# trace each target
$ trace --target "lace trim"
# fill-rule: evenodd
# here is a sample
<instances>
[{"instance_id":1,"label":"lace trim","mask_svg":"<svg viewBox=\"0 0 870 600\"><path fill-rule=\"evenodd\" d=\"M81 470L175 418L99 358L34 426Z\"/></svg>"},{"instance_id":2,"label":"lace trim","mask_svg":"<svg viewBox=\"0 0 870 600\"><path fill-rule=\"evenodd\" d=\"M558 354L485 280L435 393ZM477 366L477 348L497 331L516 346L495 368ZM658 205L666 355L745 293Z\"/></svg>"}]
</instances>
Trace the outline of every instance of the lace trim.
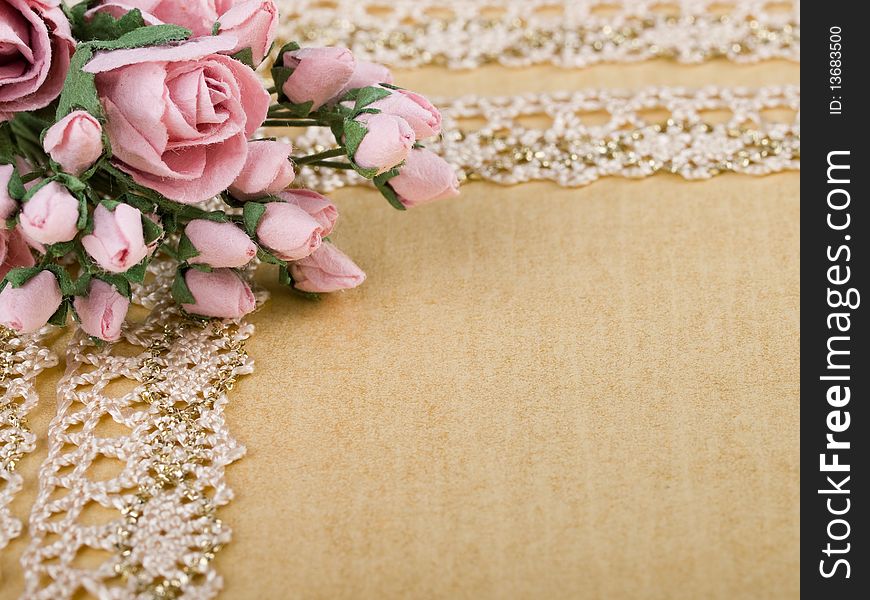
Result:
<instances>
[{"instance_id":1,"label":"lace trim","mask_svg":"<svg viewBox=\"0 0 870 600\"><path fill-rule=\"evenodd\" d=\"M551 180L563 186L582 186L606 176L641 178L665 171L690 180L705 179L727 172L761 175L800 168L800 86L777 86L757 89L708 87L700 90L654 87L635 92L599 91L486 98L469 96L451 100L435 99L443 114L443 134L440 140L425 144L456 167L462 180L484 180L502 184L513 184L536 180ZM300 182L325 191L360 183L360 178L350 171L335 171L315 167L303 169ZM311 152L325 150L333 141L327 130L310 130L293 142L303 150ZM794 112L783 123L771 120L772 111ZM527 124L529 119L547 122L543 130ZM714 116L727 117L726 122L710 123Z\"/></svg>"},{"instance_id":2,"label":"lace trim","mask_svg":"<svg viewBox=\"0 0 870 600\"><path fill-rule=\"evenodd\" d=\"M233 497L225 479L224 469L246 451L229 433L222 411L237 377L253 371L253 363L244 349L244 341L252 334L254 326L226 321L205 324L182 316L167 293L176 266L167 260L152 267L157 277L137 293L136 302L153 310L144 321L127 327L121 343L101 347L78 331L67 349L67 371L58 387L58 411L48 430L49 453L40 471L40 490L30 516L30 543L22 558L27 599L69 599L80 589L98 598L213 598L223 583L211 564L216 553L230 540L230 530L217 516L216 511Z\"/></svg>"},{"instance_id":3,"label":"lace trim","mask_svg":"<svg viewBox=\"0 0 870 600\"><path fill-rule=\"evenodd\" d=\"M51 328L46 328L37 335L20 336L5 328L0 327L0 424L0 549L4 548L10 540L18 536L21 530L21 522L12 516L9 507L15 495L23 486L23 478L15 469L21 458L35 449L36 436L29 428L26 417L39 401L34 385L35 378L43 371L57 365L57 357L43 345L43 340Z\"/></svg>"},{"instance_id":4,"label":"lace trim","mask_svg":"<svg viewBox=\"0 0 870 600\"><path fill-rule=\"evenodd\" d=\"M685 63L698 63L721 57L743 64L776 58L799 61L800 47L799 1L775 2L768 0L735 0L725 3L715 0L573 0L567 3L550 0L396 0L296 0L282 15L279 39L296 40L309 45L342 45L351 48L359 57L406 69L431 64L463 69L494 63L512 67L548 63L567 68L580 68L606 62L634 62L666 57Z\"/></svg>"}]
</instances>

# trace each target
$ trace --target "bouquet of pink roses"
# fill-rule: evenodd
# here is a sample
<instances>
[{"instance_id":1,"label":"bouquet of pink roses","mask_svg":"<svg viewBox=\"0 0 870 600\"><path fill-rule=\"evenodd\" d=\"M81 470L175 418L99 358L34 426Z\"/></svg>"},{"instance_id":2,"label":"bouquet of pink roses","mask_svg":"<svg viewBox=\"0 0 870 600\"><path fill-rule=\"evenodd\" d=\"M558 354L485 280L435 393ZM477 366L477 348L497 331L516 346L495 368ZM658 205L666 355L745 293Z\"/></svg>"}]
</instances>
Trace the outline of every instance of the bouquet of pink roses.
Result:
<instances>
[{"instance_id":1,"label":"bouquet of pink roses","mask_svg":"<svg viewBox=\"0 0 870 600\"><path fill-rule=\"evenodd\" d=\"M337 223L338 209L318 192L291 187L301 166L352 170L372 181L394 207L402 209L458 193L458 181L450 165L418 143L440 133L440 113L423 97L394 86L388 68L357 60L348 49L302 48L291 42L276 51L270 71L274 85L268 90L254 69L271 56L278 16L274 0L87 0L69 8L56 0L0 0L0 215L6 226L0 229L0 324L22 333L37 331L47 323L65 326L71 310L85 333L105 341L117 340L130 303L132 285L143 282L149 262L160 254L178 262L171 293L186 312L205 317L238 318L254 309L254 297L241 269L255 259L278 265L281 282L308 294L357 287L366 275L327 239ZM262 127L327 127L335 137L335 148L311 156L293 156L292 144L258 134Z\"/></svg>"}]
</instances>

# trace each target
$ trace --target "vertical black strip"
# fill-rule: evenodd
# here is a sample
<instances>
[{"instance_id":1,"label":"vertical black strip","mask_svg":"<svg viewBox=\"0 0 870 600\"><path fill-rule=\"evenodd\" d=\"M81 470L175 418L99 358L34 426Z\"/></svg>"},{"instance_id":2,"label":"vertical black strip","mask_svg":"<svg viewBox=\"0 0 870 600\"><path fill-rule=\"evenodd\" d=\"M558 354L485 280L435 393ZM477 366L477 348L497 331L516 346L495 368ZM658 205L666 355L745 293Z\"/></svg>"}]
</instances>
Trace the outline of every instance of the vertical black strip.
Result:
<instances>
[{"instance_id":1,"label":"vertical black strip","mask_svg":"<svg viewBox=\"0 0 870 600\"><path fill-rule=\"evenodd\" d=\"M859 12L863 2L805 0L802 5L801 88L802 99L801 272L801 590L806 598L845 599L870 597L870 566L867 549L870 539L866 527L867 502L868 476L866 457L870 429L867 425L868 380L870 376L866 311L861 294L866 291L868 265L866 237L870 236L870 216L867 209L870 168L868 150L870 98L866 63L870 28Z\"/></svg>"}]
</instances>

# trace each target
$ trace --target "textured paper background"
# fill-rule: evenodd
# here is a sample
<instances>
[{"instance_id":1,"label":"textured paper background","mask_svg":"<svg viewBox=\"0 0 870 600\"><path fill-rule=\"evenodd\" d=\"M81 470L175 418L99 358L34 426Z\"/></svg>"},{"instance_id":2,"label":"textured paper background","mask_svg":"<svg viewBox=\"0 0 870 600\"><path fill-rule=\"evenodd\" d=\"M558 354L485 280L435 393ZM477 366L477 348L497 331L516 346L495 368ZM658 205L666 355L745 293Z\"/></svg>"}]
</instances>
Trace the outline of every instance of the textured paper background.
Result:
<instances>
[{"instance_id":1,"label":"textured paper background","mask_svg":"<svg viewBox=\"0 0 870 600\"><path fill-rule=\"evenodd\" d=\"M221 513L235 537L215 561L226 582L225 598L793 598L799 596L798 554L799 175L788 174L762 178L727 176L692 184L666 175L643 181L605 180L575 191L540 183L507 188L484 184L465 186L462 198L400 215L369 190L349 189L334 194L343 214L336 240L371 276L364 288L311 303L274 291L273 298L253 319L259 329L249 344L258 371L238 385L226 414L233 432L248 448L248 456L227 471L238 498ZM798 81L798 66L779 63L742 67L721 63L689 68L659 62L572 72L546 68L457 74L433 70L399 74L400 83L441 94L515 92L591 86L632 87L648 84L759 84ZM22 586L17 560L25 541L19 539L1 554L2 598L15 598ZM29 486L13 504L18 515L26 516L45 445L21 464ZM41 379L42 404L30 421L43 435L53 412L54 369Z\"/></svg>"}]
</instances>

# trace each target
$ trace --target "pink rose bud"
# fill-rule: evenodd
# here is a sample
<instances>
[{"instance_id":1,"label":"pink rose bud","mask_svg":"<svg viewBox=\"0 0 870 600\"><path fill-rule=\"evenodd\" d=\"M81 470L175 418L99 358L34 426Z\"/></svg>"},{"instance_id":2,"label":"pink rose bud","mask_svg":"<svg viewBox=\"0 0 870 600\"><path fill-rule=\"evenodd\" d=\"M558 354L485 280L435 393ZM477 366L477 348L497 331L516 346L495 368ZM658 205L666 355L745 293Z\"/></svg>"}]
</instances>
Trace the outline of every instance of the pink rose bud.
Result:
<instances>
[{"instance_id":1,"label":"pink rose bud","mask_svg":"<svg viewBox=\"0 0 870 600\"><path fill-rule=\"evenodd\" d=\"M337 95L336 100L340 98L351 90L380 84L384 83L389 84L393 84L393 77L391 72L387 67L377 63L365 61L357 60L353 73L350 79L343 89Z\"/></svg>"},{"instance_id":2,"label":"pink rose bud","mask_svg":"<svg viewBox=\"0 0 870 600\"><path fill-rule=\"evenodd\" d=\"M73 305L78 316L82 330L89 335L110 342L117 341L129 307L130 301L113 286L99 279L94 279L90 282L87 296L76 296L73 301Z\"/></svg>"},{"instance_id":3,"label":"pink rose bud","mask_svg":"<svg viewBox=\"0 0 870 600\"><path fill-rule=\"evenodd\" d=\"M183 308L190 313L209 317L228 318L234 319L239 318L253 311L256 305L254 296L249 286L232 269L217 269L210 272L204 272L191 268L185 275L185 281L196 302L195 304L182 304Z\"/></svg>"},{"instance_id":4,"label":"pink rose bud","mask_svg":"<svg viewBox=\"0 0 870 600\"><path fill-rule=\"evenodd\" d=\"M404 161L416 140L413 130L404 119L393 115L364 113L355 119L365 124L368 130L356 151L354 158L355 163L365 169L377 169L377 174L381 174L391 169Z\"/></svg>"},{"instance_id":5,"label":"pink rose bud","mask_svg":"<svg viewBox=\"0 0 870 600\"><path fill-rule=\"evenodd\" d=\"M85 111L76 111L69 114L49 128L46 132L43 141L43 148L66 172L78 176L89 168L99 159L103 152L102 127L97 119Z\"/></svg>"},{"instance_id":6,"label":"pink rose bud","mask_svg":"<svg viewBox=\"0 0 870 600\"><path fill-rule=\"evenodd\" d=\"M37 190L31 198L23 204L20 216L20 226L25 235L39 244L48 245L73 240L78 233L77 222L79 218L79 200L75 197L63 186L57 182L52 181Z\"/></svg>"},{"instance_id":7,"label":"pink rose bud","mask_svg":"<svg viewBox=\"0 0 870 600\"><path fill-rule=\"evenodd\" d=\"M315 110L337 96L350 80L354 72L355 62L353 54L347 48L329 47L321 48L304 48L283 54L284 66L295 70L283 85L283 92L292 103L303 104L310 101L314 103L311 110Z\"/></svg>"},{"instance_id":8,"label":"pink rose bud","mask_svg":"<svg viewBox=\"0 0 870 600\"><path fill-rule=\"evenodd\" d=\"M185 228L185 233L199 254L188 261L193 264L206 264L213 267L235 268L244 266L256 256L257 250L256 246L246 233L234 224L230 222L221 223L204 219L191 220Z\"/></svg>"},{"instance_id":9,"label":"pink rose bud","mask_svg":"<svg viewBox=\"0 0 870 600\"><path fill-rule=\"evenodd\" d=\"M119 204L112 212L100 203L94 211L94 232L82 238L82 244L89 255L106 271L117 273L124 272L141 262L149 253L145 244L142 223L142 214L138 209L126 204Z\"/></svg>"},{"instance_id":10,"label":"pink rose bud","mask_svg":"<svg viewBox=\"0 0 870 600\"><path fill-rule=\"evenodd\" d=\"M0 229L0 279L4 278L10 270L20 267L31 267L35 265L35 260L26 241L21 233L18 229L6 230L8 229Z\"/></svg>"},{"instance_id":11,"label":"pink rose bud","mask_svg":"<svg viewBox=\"0 0 870 600\"><path fill-rule=\"evenodd\" d=\"M334 228L338 217L338 211L334 204L325 197L318 193L310 190L300 189L293 189L278 194L279 197L286 202L297 206L302 209L318 222L322 230L321 234L323 237L330 235Z\"/></svg>"},{"instance_id":12,"label":"pink rose bud","mask_svg":"<svg viewBox=\"0 0 870 600\"><path fill-rule=\"evenodd\" d=\"M402 204L409 208L442 199L459 195L459 181L455 170L442 158L429 150L418 148L411 151L400 171L398 176L389 179L388 184L397 194Z\"/></svg>"},{"instance_id":13,"label":"pink rose bud","mask_svg":"<svg viewBox=\"0 0 870 600\"><path fill-rule=\"evenodd\" d=\"M229 53L234 53L250 47L255 66L261 63L275 39L278 23L278 10L274 0L249 0L237 4L219 17L220 26L218 36L229 35L234 36L238 41L238 45Z\"/></svg>"},{"instance_id":14,"label":"pink rose bud","mask_svg":"<svg viewBox=\"0 0 870 600\"><path fill-rule=\"evenodd\" d=\"M5 326L19 333L32 333L43 327L58 309L62 301L62 295L55 275L49 271L42 271L26 282L19 288L14 288L9 282L0 293L0 324Z\"/></svg>"},{"instance_id":15,"label":"pink rose bud","mask_svg":"<svg viewBox=\"0 0 870 600\"><path fill-rule=\"evenodd\" d=\"M302 291L314 293L325 293L354 288L362 284L366 277L365 273L347 256L330 243L324 243L310 256L290 264L290 273L294 280L294 287Z\"/></svg>"},{"instance_id":16,"label":"pink rose bud","mask_svg":"<svg viewBox=\"0 0 870 600\"><path fill-rule=\"evenodd\" d=\"M322 226L302 208L292 204L281 202L271 202L265 205L266 209L259 223L256 231L258 239L265 247L282 260L297 260L308 256L320 246L322 238Z\"/></svg>"},{"instance_id":17,"label":"pink rose bud","mask_svg":"<svg viewBox=\"0 0 870 600\"><path fill-rule=\"evenodd\" d=\"M0 166L0 220L4 221L11 217L18 208L18 203L9 195L9 185L14 169L13 165L4 164ZM0 223L0 229L5 228L5 223Z\"/></svg>"},{"instance_id":18,"label":"pink rose bud","mask_svg":"<svg viewBox=\"0 0 870 600\"><path fill-rule=\"evenodd\" d=\"M293 166L289 159L292 148L291 144L284 142L265 140L249 142L246 162L240 174L229 188L230 193L237 198L243 200L251 200L274 194L283 190L291 184L295 177Z\"/></svg>"},{"instance_id":19,"label":"pink rose bud","mask_svg":"<svg viewBox=\"0 0 870 600\"><path fill-rule=\"evenodd\" d=\"M391 90L391 95L371 104L367 108L378 109L384 113L394 115L403 118L413 129L417 140L423 139L437 135L441 132L441 113L426 98L416 93L404 90Z\"/></svg>"}]
</instances>

